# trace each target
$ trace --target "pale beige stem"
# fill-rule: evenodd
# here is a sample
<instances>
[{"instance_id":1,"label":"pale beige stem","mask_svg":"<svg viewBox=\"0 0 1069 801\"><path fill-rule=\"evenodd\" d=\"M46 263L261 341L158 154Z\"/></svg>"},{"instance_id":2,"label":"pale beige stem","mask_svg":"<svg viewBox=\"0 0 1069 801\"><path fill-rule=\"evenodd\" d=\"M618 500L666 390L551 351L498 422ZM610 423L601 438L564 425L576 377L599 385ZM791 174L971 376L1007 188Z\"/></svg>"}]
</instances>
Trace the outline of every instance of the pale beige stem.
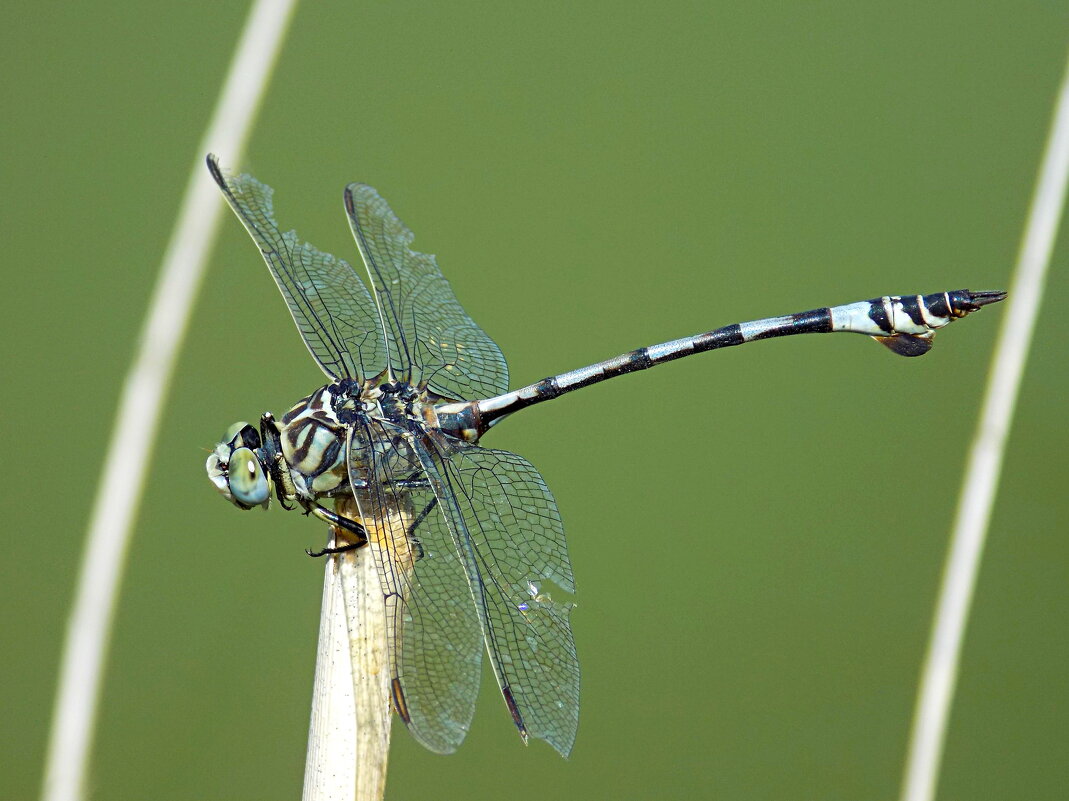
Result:
<instances>
[{"instance_id":1,"label":"pale beige stem","mask_svg":"<svg viewBox=\"0 0 1069 801\"><path fill-rule=\"evenodd\" d=\"M390 703L385 608L376 557L377 545L370 545L329 557L325 574L322 612L305 778L303 801L381 801L385 791L392 715ZM338 513L350 519L360 518L351 498L339 498L335 506ZM332 544L345 541L345 533L334 529Z\"/></svg>"},{"instance_id":2,"label":"pale beige stem","mask_svg":"<svg viewBox=\"0 0 1069 801\"><path fill-rule=\"evenodd\" d=\"M900 798L904 801L931 801L935 796L948 721L959 669L961 650L1013 413L1042 298L1046 274L1064 207L1069 166L1069 65L1059 91L1048 140L1022 242L981 411L964 478L926 659L923 667Z\"/></svg>"}]
</instances>

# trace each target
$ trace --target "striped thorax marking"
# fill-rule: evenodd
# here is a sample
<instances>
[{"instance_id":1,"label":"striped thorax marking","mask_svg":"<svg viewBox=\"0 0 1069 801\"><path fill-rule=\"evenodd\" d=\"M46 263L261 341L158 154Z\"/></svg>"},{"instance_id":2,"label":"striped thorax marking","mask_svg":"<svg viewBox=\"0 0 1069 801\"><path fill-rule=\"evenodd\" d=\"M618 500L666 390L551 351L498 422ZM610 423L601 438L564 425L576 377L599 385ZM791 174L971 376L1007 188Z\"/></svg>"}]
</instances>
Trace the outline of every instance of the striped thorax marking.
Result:
<instances>
[{"instance_id":1,"label":"striped thorax marking","mask_svg":"<svg viewBox=\"0 0 1069 801\"><path fill-rule=\"evenodd\" d=\"M386 439L377 438L373 445L380 464L397 450L410 421L421 425L437 427L438 421L434 406L424 388L417 388L400 382L362 385L343 380L322 387L296 403L281 419L280 434L282 454L298 487L305 488L310 497L331 493L346 481L348 471L344 454L347 431L353 426L368 420L378 421L397 434ZM368 453L367 462L377 461Z\"/></svg>"},{"instance_id":2,"label":"striped thorax marking","mask_svg":"<svg viewBox=\"0 0 1069 801\"><path fill-rule=\"evenodd\" d=\"M338 418L332 402L334 398L329 385L321 388L299 402L282 416L280 430L281 445L283 456L291 471L296 472L311 495L329 492L339 486L346 477L344 450L345 428Z\"/></svg>"}]
</instances>

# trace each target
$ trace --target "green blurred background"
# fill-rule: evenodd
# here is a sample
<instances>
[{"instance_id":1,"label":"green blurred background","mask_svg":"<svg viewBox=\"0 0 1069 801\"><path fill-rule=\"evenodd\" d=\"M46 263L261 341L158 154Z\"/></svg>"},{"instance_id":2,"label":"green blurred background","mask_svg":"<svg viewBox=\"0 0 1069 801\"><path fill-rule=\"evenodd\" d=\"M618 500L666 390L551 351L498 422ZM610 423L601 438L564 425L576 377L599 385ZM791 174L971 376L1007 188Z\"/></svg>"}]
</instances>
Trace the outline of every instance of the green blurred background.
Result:
<instances>
[{"instance_id":1,"label":"green blurred background","mask_svg":"<svg viewBox=\"0 0 1069 801\"><path fill-rule=\"evenodd\" d=\"M340 199L346 181L375 184L439 261L464 305L509 356L514 387L627 350L737 321L898 292L1007 288L1065 55L1068 11L1062 2L877 3L308 3L299 9L243 166L274 187L281 222L324 249L355 258ZM488 680L469 739L455 756L438 758L395 729L388 798L891 799L897 794L916 686L963 464L1002 310L998 306L944 332L926 359L902 360L860 337L787 339L698 357L590 389L511 419L485 440L529 457L555 491L567 528L580 592L573 620L584 674L581 725L573 757L565 762L541 742L524 749ZM59 655L89 508L120 389L189 169L246 13L244 4L116 2L49 7L9 2L0 39L3 69L2 184L5 533L0 556L0 797L33 798L38 791ZM239 513L217 497L203 474L205 451L232 421L283 409L321 382L249 238L228 214L183 353L156 449L128 469L149 474L112 643L90 789L94 799L294 799L300 792L323 567L301 552L324 541L321 527L292 513ZM1069 746L1065 431L1066 251L1059 247L1022 395L965 649L962 680L950 727L940 799L1065 798Z\"/></svg>"}]
</instances>

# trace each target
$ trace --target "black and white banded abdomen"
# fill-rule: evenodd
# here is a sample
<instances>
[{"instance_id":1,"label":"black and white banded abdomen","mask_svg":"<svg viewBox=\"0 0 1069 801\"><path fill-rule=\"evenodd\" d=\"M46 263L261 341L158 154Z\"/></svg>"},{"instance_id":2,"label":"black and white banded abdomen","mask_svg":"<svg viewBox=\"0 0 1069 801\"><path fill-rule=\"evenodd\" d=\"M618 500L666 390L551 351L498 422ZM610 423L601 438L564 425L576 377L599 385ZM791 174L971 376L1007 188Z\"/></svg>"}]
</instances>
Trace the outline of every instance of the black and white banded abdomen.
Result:
<instances>
[{"instance_id":1,"label":"black and white banded abdomen","mask_svg":"<svg viewBox=\"0 0 1069 801\"><path fill-rule=\"evenodd\" d=\"M956 290L925 295L887 296L865 301L728 325L708 332L634 350L611 359L551 377L511 392L474 402L447 404L437 407L439 418L463 433L465 439L473 440L498 421L518 410L598 382L698 353L765 339L803 334L849 332L871 336L898 355L919 356L930 350L934 333L956 319L1006 298L1004 291L984 291Z\"/></svg>"},{"instance_id":2,"label":"black and white banded abdomen","mask_svg":"<svg viewBox=\"0 0 1069 801\"><path fill-rule=\"evenodd\" d=\"M968 289L925 295L891 296L829 308L831 330L868 334L896 353L905 356L920 356L932 347L932 337L937 330L987 304L1006 297L1004 293L972 293Z\"/></svg>"}]
</instances>

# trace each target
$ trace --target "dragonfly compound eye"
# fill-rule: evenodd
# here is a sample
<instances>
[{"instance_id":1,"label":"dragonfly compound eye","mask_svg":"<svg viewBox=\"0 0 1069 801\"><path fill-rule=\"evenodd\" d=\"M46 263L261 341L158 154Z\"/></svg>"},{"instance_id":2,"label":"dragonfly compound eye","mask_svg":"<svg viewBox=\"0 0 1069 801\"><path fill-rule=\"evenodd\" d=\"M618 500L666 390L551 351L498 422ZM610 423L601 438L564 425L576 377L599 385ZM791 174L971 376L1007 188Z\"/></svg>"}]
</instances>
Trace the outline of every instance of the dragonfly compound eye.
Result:
<instances>
[{"instance_id":1,"label":"dragonfly compound eye","mask_svg":"<svg viewBox=\"0 0 1069 801\"><path fill-rule=\"evenodd\" d=\"M256 430L246 422L239 422L232 425L224 435L223 442L228 443L232 449L243 447L250 448L259 448L261 444L260 436Z\"/></svg>"},{"instance_id":2,"label":"dragonfly compound eye","mask_svg":"<svg viewBox=\"0 0 1069 801\"><path fill-rule=\"evenodd\" d=\"M252 450L242 447L234 450L229 460L227 482L234 502L245 508L266 504L270 496L270 487L268 479L258 459Z\"/></svg>"}]
</instances>

